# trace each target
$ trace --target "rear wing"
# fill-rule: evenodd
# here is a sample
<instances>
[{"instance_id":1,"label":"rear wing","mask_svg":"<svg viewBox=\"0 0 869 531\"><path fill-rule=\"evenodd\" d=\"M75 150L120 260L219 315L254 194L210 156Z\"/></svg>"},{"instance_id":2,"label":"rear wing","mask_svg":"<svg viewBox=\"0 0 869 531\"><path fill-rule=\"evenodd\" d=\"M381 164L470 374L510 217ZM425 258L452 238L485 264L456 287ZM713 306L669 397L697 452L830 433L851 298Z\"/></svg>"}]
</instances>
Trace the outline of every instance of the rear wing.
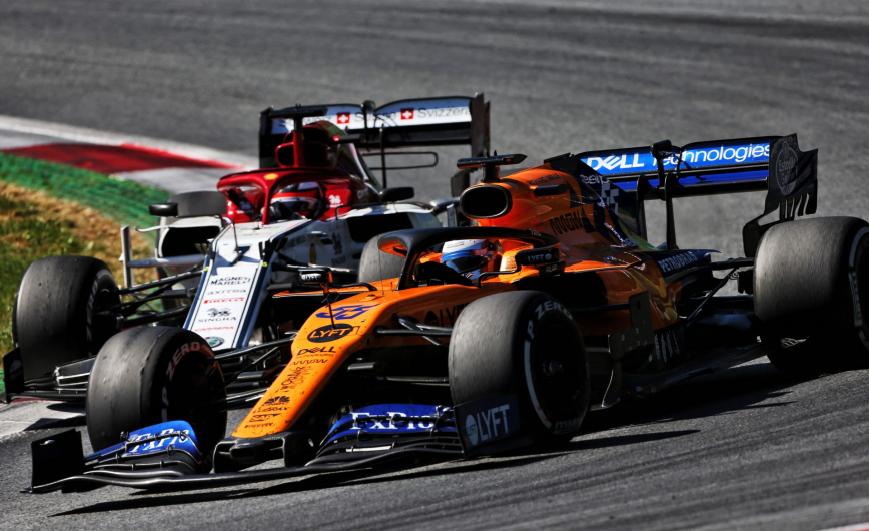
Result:
<instances>
[{"instance_id":1,"label":"rear wing","mask_svg":"<svg viewBox=\"0 0 869 531\"><path fill-rule=\"evenodd\" d=\"M590 186L611 206L621 207L638 228L642 236L646 236L642 202L648 199L661 199L670 202L672 198L767 190L763 214L745 224L743 235L746 256L754 256L761 235L771 224L761 226L758 220L779 209L779 222L792 220L797 216L815 213L817 208L817 150L803 152L799 149L797 134L787 136L772 136L698 142L675 148L663 158L661 168L649 147L642 147L586 152L573 156L573 174Z\"/></svg>"},{"instance_id":2,"label":"rear wing","mask_svg":"<svg viewBox=\"0 0 869 531\"><path fill-rule=\"evenodd\" d=\"M482 155L489 148L490 138L489 115L490 103L484 101L484 94L478 94L474 97L454 96L398 100L376 108L371 100L361 104L339 104L317 105L325 109L325 115L303 119L304 125L326 119L347 133L360 135L357 146L380 148L396 148L470 144L472 156ZM282 143L287 133L293 130L293 120L284 116L284 111L293 109L274 109L270 107L260 113L259 154L261 168L275 166L275 149Z\"/></svg>"},{"instance_id":3,"label":"rear wing","mask_svg":"<svg viewBox=\"0 0 869 531\"><path fill-rule=\"evenodd\" d=\"M678 152L664 159L664 172L677 174L679 178L672 190L672 197L683 197L714 194L766 190L769 172L770 146L783 137L770 136L750 138L699 142L686 145ZM658 182L657 163L648 146L581 153L576 156L598 174L605 177L624 191L636 193L641 178L645 176L651 187L644 187L643 199L659 198L656 189L663 185Z\"/></svg>"}]
</instances>

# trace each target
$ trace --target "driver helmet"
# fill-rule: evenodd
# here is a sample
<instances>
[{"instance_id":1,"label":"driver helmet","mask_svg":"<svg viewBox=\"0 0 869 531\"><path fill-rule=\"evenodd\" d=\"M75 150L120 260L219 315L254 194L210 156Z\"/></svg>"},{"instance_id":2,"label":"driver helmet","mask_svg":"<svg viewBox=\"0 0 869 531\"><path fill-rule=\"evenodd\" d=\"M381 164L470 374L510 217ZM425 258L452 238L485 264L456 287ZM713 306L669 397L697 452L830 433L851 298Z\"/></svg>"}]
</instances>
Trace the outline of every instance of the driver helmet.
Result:
<instances>
[{"instance_id":1,"label":"driver helmet","mask_svg":"<svg viewBox=\"0 0 869 531\"><path fill-rule=\"evenodd\" d=\"M321 201L321 196L318 184L314 182L303 182L284 187L272 196L271 203L276 218L285 220L289 219L310 218L316 214L320 209ZM308 195L314 190L314 196Z\"/></svg>"},{"instance_id":2,"label":"driver helmet","mask_svg":"<svg viewBox=\"0 0 869 531\"><path fill-rule=\"evenodd\" d=\"M483 272L497 271L500 267L502 249L499 242L483 239L452 240L445 243L442 250L442 263L464 276L475 281Z\"/></svg>"}]
</instances>

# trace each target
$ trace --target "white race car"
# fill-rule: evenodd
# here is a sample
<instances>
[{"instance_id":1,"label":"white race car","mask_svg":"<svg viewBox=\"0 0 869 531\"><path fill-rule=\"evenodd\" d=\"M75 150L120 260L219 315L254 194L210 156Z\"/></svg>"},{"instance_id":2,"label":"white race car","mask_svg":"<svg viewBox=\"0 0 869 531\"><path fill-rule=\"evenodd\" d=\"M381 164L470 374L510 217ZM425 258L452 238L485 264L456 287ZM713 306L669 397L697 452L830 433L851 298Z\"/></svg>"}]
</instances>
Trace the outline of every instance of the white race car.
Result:
<instances>
[{"instance_id":1,"label":"white race car","mask_svg":"<svg viewBox=\"0 0 869 531\"><path fill-rule=\"evenodd\" d=\"M446 210L451 225L461 224L452 198L424 203L406 201L415 195L412 187L386 187L386 155L407 147L470 144L473 156L485 153L489 142L488 105L481 94L474 97L446 97L396 101L375 109L371 101L361 105L346 104L266 109L260 116L260 169L227 175L219 180L216 191L183 192L149 208L161 221L158 226L140 231L157 231L155 257L132 261L128 226L122 229L124 285L120 290L104 262L87 256L56 256L38 260L29 267L20 284L13 313L14 350L3 357L7 401L19 395L71 400L84 399L91 367L102 345L117 331L156 323L179 326L201 335L216 353L242 350L281 339L322 304L322 297L273 298L275 292L300 289L299 267L330 266L337 281L349 284L397 277L402 260L390 260L373 245L376 236L396 230L442 226L436 215ZM242 391L242 403L273 378L280 359L257 363L242 353L220 361L226 379L239 375L228 389ZM138 268L157 268L158 280L134 286L133 271ZM361 147L380 157L383 185L365 163ZM467 171L454 175L451 190L456 197L469 184ZM410 153L432 155L437 164L437 154L431 151Z\"/></svg>"}]
</instances>

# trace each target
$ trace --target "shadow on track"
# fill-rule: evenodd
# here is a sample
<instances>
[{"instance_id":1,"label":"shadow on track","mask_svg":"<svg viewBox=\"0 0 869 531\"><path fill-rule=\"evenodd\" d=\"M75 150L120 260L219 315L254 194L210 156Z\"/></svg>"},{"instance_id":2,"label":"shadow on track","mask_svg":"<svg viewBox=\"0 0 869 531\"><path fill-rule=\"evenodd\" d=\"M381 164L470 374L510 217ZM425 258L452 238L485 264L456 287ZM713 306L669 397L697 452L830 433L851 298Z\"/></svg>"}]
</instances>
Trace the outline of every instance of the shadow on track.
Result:
<instances>
[{"instance_id":1,"label":"shadow on track","mask_svg":"<svg viewBox=\"0 0 869 531\"><path fill-rule=\"evenodd\" d=\"M261 488L244 488L227 491L155 495L148 492L136 492L128 499L100 503L51 515L52 517L180 505L185 505L241 498L251 498L318 490L347 486L363 485L394 481L403 481L422 478L462 474L482 471L502 470L521 467L559 457L573 451L608 446L622 446L679 437L699 432L699 429L610 437L591 441L579 441L547 453L530 456L489 459L464 463L457 461L442 463L459 465L414 471L414 468L423 468L438 464L431 462L408 464L394 463L388 466L378 468L318 475Z\"/></svg>"},{"instance_id":2,"label":"shadow on track","mask_svg":"<svg viewBox=\"0 0 869 531\"><path fill-rule=\"evenodd\" d=\"M576 451L634 445L687 436L701 431L692 429L641 434L632 434L573 441L566 446L533 455L518 453L498 458L465 462L446 462L444 467L427 468L437 464L430 461L409 464L399 462L377 468L317 475L260 488L246 488L210 492L169 494L165 493L137 492L127 499L100 503L51 515L60 516L203 503L241 498L253 498L341 487L522 467L555 458ZM747 410L785 407L793 402L761 403L790 394L789 388L808 380L781 373L769 364L761 363L734 368L712 375L699 377L649 399L632 399L605 412L595 412L587 417L582 432L586 434L630 426L656 424L736 413Z\"/></svg>"},{"instance_id":3,"label":"shadow on track","mask_svg":"<svg viewBox=\"0 0 869 531\"><path fill-rule=\"evenodd\" d=\"M714 374L696 377L650 398L635 398L627 400L608 410L592 412L587 416L581 433L585 434L636 425L656 424L734 414L747 410L785 407L794 402L786 401L763 403L769 400L784 397L790 394L790 388L813 378L795 376L781 372L768 363L755 363L725 370Z\"/></svg>"}]
</instances>

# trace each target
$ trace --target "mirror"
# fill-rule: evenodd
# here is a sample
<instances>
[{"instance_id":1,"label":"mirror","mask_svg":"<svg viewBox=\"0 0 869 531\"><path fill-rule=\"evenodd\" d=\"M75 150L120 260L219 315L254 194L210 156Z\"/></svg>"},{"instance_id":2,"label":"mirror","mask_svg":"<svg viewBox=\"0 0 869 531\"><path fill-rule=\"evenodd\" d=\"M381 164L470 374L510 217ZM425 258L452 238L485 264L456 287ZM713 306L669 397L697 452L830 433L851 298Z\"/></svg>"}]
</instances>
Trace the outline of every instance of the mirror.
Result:
<instances>
[{"instance_id":1,"label":"mirror","mask_svg":"<svg viewBox=\"0 0 869 531\"><path fill-rule=\"evenodd\" d=\"M177 203L168 202L166 203L157 203L149 205L149 212L152 216L163 217L177 217L178 213L178 207Z\"/></svg>"},{"instance_id":2,"label":"mirror","mask_svg":"<svg viewBox=\"0 0 869 531\"><path fill-rule=\"evenodd\" d=\"M315 287L321 287L332 283L332 271L328 268L303 268L298 270L302 286Z\"/></svg>"},{"instance_id":3,"label":"mirror","mask_svg":"<svg viewBox=\"0 0 869 531\"><path fill-rule=\"evenodd\" d=\"M380 193L382 203L383 202L393 202L410 199L414 196L414 187L390 187L383 189Z\"/></svg>"},{"instance_id":4,"label":"mirror","mask_svg":"<svg viewBox=\"0 0 869 531\"><path fill-rule=\"evenodd\" d=\"M520 266L534 266L538 267L553 264L560 261L560 250L556 247L543 247L545 248L532 249L521 251L515 254L516 263Z\"/></svg>"}]
</instances>

